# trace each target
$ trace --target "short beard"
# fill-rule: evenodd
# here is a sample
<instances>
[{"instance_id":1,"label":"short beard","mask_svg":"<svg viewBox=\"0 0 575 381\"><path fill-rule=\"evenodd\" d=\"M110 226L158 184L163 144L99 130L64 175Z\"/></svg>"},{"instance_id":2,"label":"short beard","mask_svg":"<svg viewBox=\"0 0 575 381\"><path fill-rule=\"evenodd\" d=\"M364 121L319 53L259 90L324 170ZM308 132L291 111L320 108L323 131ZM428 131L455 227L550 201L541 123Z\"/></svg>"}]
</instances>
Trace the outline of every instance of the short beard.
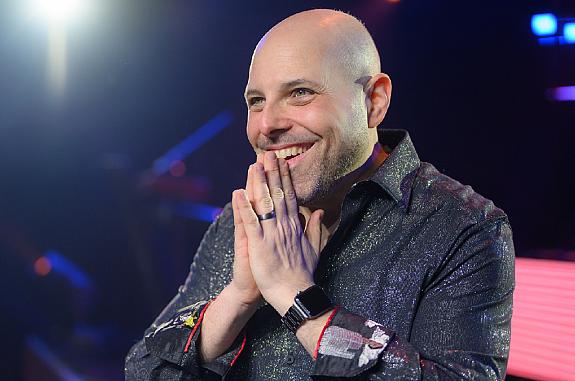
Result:
<instances>
[{"instance_id":1,"label":"short beard","mask_svg":"<svg viewBox=\"0 0 575 381\"><path fill-rule=\"evenodd\" d=\"M319 173L317 182L300 195L296 190L296 198L298 205L309 207L322 205L327 200L335 194L340 187L346 175L360 167L365 162L364 157L366 149L364 141L365 137L355 137L353 144L348 146L336 156L326 158L325 165L321 165L316 168Z\"/></svg>"}]
</instances>

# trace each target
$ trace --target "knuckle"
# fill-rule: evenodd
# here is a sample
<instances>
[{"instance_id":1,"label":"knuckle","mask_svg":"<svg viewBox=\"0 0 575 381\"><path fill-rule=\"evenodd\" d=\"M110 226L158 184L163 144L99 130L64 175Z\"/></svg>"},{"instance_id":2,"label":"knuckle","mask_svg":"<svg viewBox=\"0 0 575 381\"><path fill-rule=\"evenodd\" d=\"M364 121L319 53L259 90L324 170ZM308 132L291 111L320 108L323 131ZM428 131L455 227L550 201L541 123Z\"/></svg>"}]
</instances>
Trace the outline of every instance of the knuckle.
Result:
<instances>
[{"instance_id":1,"label":"knuckle","mask_svg":"<svg viewBox=\"0 0 575 381\"><path fill-rule=\"evenodd\" d=\"M282 189L277 187L272 189L272 198L280 200L284 198L284 193Z\"/></svg>"},{"instance_id":2,"label":"knuckle","mask_svg":"<svg viewBox=\"0 0 575 381\"><path fill-rule=\"evenodd\" d=\"M267 212L271 212L269 211L273 210L273 201L271 197L267 196L263 198L262 198L260 202L260 206L264 209L261 211L265 213Z\"/></svg>"},{"instance_id":3,"label":"knuckle","mask_svg":"<svg viewBox=\"0 0 575 381\"><path fill-rule=\"evenodd\" d=\"M294 200L296 197L295 193L293 189L289 189L285 191L285 195L286 199L290 200Z\"/></svg>"},{"instance_id":4,"label":"knuckle","mask_svg":"<svg viewBox=\"0 0 575 381\"><path fill-rule=\"evenodd\" d=\"M244 224L253 225L258 224L258 220L257 216L253 213L249 213L251 214L244 220Z\"/></svg>"}]
</instances>

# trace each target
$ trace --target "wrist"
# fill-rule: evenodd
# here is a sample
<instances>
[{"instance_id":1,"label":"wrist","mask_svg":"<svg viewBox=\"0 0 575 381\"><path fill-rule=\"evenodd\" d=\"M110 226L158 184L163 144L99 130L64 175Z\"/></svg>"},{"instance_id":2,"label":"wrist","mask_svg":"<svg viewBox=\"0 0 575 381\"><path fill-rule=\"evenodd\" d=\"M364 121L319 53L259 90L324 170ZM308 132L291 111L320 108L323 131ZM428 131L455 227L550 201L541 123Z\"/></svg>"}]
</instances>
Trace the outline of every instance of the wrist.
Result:
<instances>
[{"instance_id":1,"label":"wrist","mask_svg":"<svg viewBox=\"0 0 575 381\"><path fill-rule=\"evenodd\" d=\"M231 306L236 306L236 308L242 311L255 311L262 304L263 300L261 293L259 291L255 292L246 292L238 288L233 279L222 291L218 297L219 298L223 296L228 304Z\"/></svg>"},{"instance_id":2,"label":"wrist","mask_svg":"<svg viewBox=\"0 0 575 381\"><path fill-rule=\"evenodd\" d=\"M307 321L314 320L318 318L334 308L333 303L322 288L316 285L314 285L298 293L294 299L294 303L293 304L282 317L281 322L294 333L298 331Z\"/></svg>"},{"instance_id":3,"label":"wrist","mask_svg":"<svg viewBox=\"0 0 575 381\"><path fill-rule=\"evenodd\" d=\"M266 292L264 296L265 300L277 311L280 316L284 316L287 311L294 303L295 298L298 293L305 290L314 285L314 281L308 281L299 283L285 284L274 288Z\"/></svg>"}]
</instances>

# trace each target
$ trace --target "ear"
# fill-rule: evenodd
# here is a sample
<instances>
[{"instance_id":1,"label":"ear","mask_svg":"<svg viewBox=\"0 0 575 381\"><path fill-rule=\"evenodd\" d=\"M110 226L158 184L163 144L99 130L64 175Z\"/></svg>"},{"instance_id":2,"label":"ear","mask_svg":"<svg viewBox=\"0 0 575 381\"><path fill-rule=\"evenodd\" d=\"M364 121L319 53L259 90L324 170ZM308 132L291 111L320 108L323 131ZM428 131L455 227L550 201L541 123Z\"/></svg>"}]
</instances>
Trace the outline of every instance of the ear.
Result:
<instances>
[{"instance_id":1,"label":"ear","mask_svg":"<svg viewBox=\"0 0 575 381\"><path fill-rule=\"evenodd\" d=\"M391 81L388 75L383 73L376 74L365 84L366 101L368 121L368 128L375 128L383 121L388 109L391 97L392 86Z\"/></svg>"}]
</instances>

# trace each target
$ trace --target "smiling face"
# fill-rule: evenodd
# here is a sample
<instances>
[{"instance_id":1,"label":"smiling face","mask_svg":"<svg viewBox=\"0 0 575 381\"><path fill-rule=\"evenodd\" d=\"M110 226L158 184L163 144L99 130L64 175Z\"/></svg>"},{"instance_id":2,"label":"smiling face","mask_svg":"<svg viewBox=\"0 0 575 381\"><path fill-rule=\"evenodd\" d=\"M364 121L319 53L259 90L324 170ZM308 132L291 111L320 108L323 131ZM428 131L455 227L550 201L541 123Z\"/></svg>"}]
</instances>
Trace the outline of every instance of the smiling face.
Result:
<instances>
[{"instance_id":1,"label":"smiling face","mask_svg":"<svg viewBox=\"0 0 575 381\"><path fill-rule=\"evenodd\" d=\"M278 29L273 29L260 41L253 57L246 89L246 101L248 105L247 136L256 153L273 150L276 155L287 159L299 204L308 206L325 200L336 188L343 177L361 166L372 154L374 130L368 127L368 116L364 89L360 79L353 76L339 58L328 29L316 25L306 28L301 25L285 25Z\"/></svg>"}]
</instances>

